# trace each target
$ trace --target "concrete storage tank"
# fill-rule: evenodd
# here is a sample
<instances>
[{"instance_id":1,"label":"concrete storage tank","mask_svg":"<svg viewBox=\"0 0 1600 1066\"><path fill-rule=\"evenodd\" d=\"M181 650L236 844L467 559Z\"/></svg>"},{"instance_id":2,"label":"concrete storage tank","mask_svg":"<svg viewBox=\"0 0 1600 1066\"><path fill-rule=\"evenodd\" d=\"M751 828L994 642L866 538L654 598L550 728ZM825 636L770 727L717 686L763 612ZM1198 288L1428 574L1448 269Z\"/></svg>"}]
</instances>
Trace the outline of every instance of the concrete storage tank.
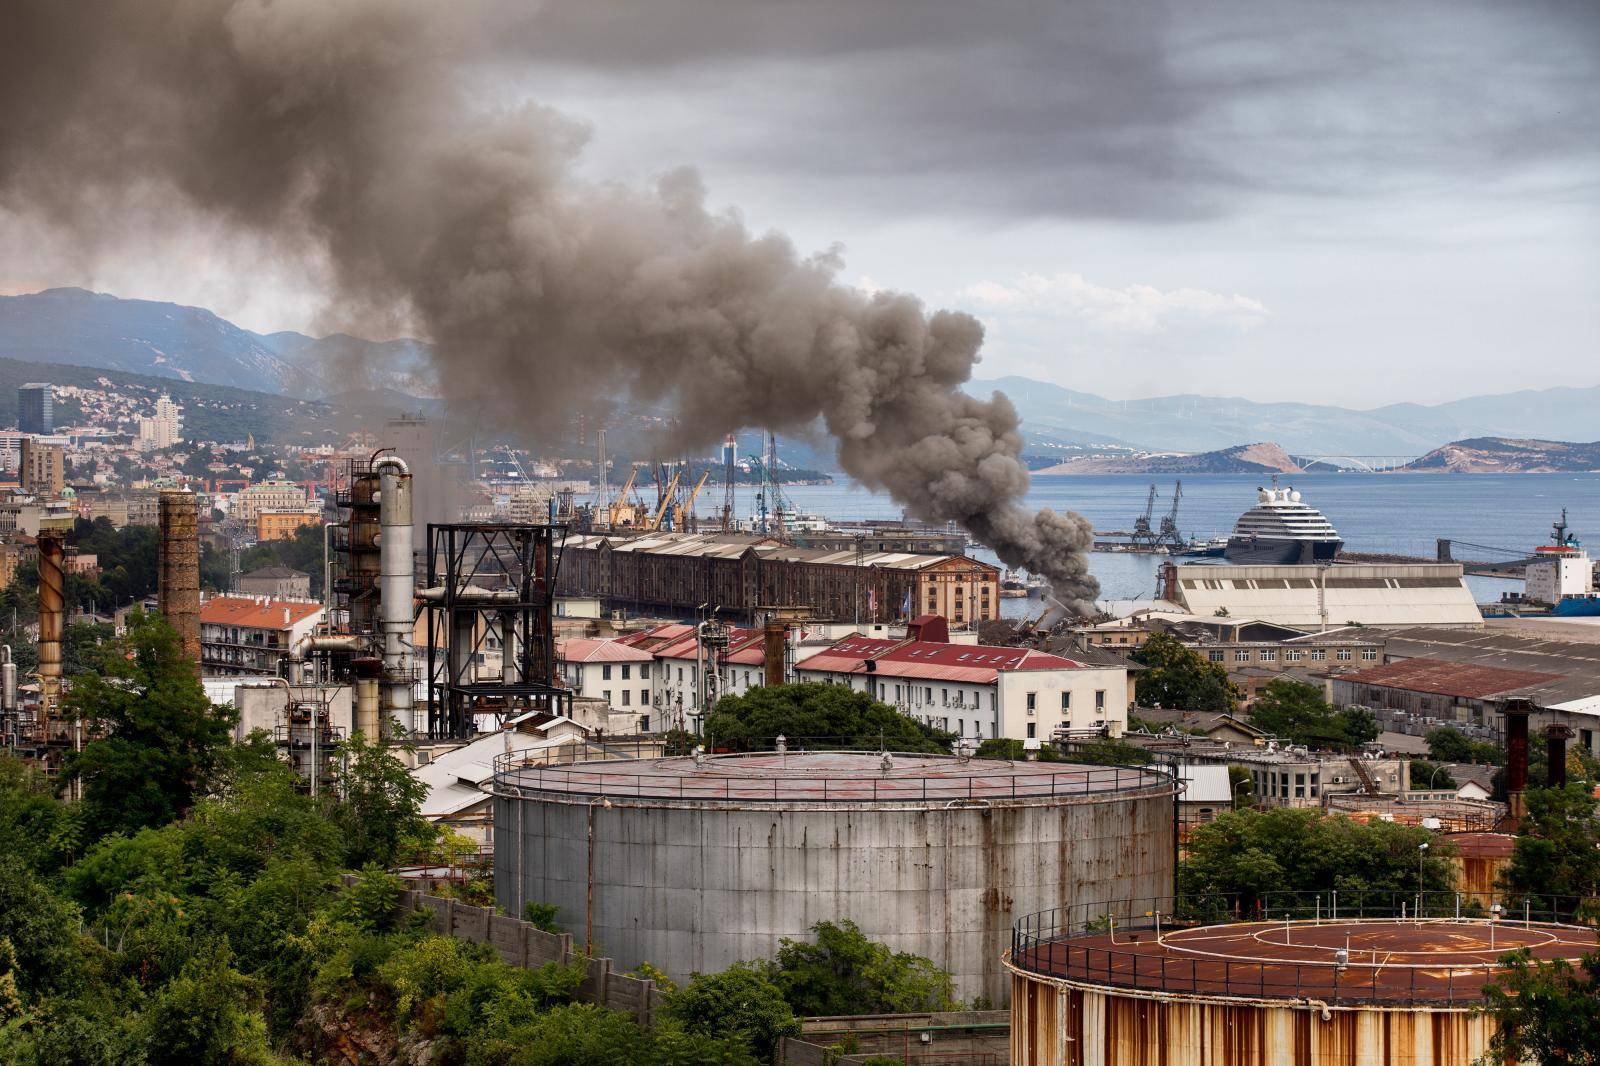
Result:
<instances>
[{"instance_id":1,"label":"concrete storage tank","mask_svg":"<svg viewBox=\"0 0 1600 1066\"><path fill-rule=\"evenodd\" d=\"M1503 953L1525 947L1539 960L1577 959L1595 947L1594 928L1525 920L1519 907L1514 920L1378 917L1333 917L1325 896L1311 918L1219 924L1174 921L1149 902L1066 908L1034 915L1019 921L1006 962L1012 974L1012 1066L1100 1066L1159 1062L1167 1066L1255 1066L1262 1064L1334 1066L1395 1062L1427 1066L1471 1066L1487 1051L1496 1026L1492 1016L1475 1011ZM1400 916L1405 901L1380 909Z\"/></svg>"},{"instance_id":2,"label":"concrete storage tank","mask_svg":"<svg viewBox=\"0 0 1600 1066\"><path fill-rule=\"evenodd\" d=\"M676 979L774 953L782 937L804 937L815 922L851 918L869 936L899 950L925 955L955 974L958 997L1004 1002L1011 984L1000 962L1015 917L1056 901L1169 893L1174 873L1174 785L1158 770L875 753L815 752L623 761L552 767L519 766L502 756L494 777L496 902L509 914L521 914L526 901L555 904L560 924L627 968L649 960Z\"/></svg>"}]
</instances>

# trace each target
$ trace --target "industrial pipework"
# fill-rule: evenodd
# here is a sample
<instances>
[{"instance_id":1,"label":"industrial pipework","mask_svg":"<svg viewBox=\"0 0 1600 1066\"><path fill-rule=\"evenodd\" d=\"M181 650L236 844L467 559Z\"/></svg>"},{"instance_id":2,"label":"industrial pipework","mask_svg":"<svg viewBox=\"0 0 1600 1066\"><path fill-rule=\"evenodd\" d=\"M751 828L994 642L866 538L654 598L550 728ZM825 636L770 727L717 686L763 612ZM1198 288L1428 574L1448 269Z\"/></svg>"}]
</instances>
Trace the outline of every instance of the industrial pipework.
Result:
<instances>
[{"instance_id":1,"label":"industrial pipework","mask_svg":"<svg viewBox=\"0 0 1600 1066\"><path fill-rule=\"evenodd\" d=\"M21 734L18 698L17 671L10 645L0 646L0 719L4 720L0 727L0 742L11 745L20 744Z\"/></svg>"},{"instance_id":2,"label":"industrial pipework","mask_svg":"<svg viewBox=\"0 0 1600 1066\"><path fill-rule=\"evenodd\" d=\"M385 719L398 719L409 729L413 724L414 681L411 666L411 649L413 640L415 579L413 556L413 516L411 475L407 464L396 455L381 455L373 461L372 468L380 477L379 499L380 509L380 623L384 672L380 687L380 702Z\"/></svg>"}]
</instances>

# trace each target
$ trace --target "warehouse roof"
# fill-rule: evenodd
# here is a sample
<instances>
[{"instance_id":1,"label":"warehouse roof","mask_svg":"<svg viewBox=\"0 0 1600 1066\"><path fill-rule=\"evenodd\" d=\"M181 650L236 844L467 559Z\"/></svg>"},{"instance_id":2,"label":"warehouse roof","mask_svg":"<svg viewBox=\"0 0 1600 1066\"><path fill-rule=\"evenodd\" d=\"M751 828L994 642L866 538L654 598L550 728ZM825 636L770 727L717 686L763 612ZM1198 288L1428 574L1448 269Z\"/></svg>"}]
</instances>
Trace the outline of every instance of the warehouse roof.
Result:
<instances>
[{"instance_id":1,"label":"warehouse roof","mask_svg":"<svg viewBox=\"0 0 1600 1066\"><path fill-rule=\"evenodd\" d=\"M1400 629L1388 635L1385 652L1391 659L1424 658L1553 675L1550 680L1525 686L1518 693L1549 709L1559 704L1570 704L1572 710L1588 709L1590 699L1600 695L1600 643L1549 639L1500 630L1464 630L1433 628Z\"/></svg>"},{"instance_id":2,"label":"warehouse roof","mask_svg":"<svg viewBox=\"0 0 1600 1066\"><path fill-rule=\"evenodd\" d=\"M1386 687L1471 699L1482 699L1557 680L1561 675L1531 671L1506 669L1424 658L1409 658L1372 668L1341 674L1337 680L1356 684Z\"/></svg>"},{"instance_id":3,"label":"warehouse roof","mask_svg":"<svg viewBox=\"0 0 1600 1066\"><path fill-rule=\"evenodd\" d=\"M594 534L568 537L563 549L597 549L605 542L613 552L639 552L660 555L736 559L753 550L763 559L831 565L876 567L919 570L945 565L958 565L998 573L999 568L986 562L965 556L885 551L858 552L854 549L810 549L787 545L771 537L743 534L704 534L658 532L629 537Z\"/></svg>"},{"instance_id":4,"label":"warehouse roof","mask_svg":"<svg viewBox=\"0 0 1600 1066\"><path fill-rule=\"evenodd\" d=\"M1228 565L1178 564L1175 569L1178 592L1187 611L1204 616L1238 616L1308 629L1354 622L1376 627L1415 626L1482 626L1482 618L1459 564L1398 564L1242 566Z\"/></svg>"},{"instance_id":5,"label":"warehouse roof","mask_svg":"<svg viewBox=\"0 0 1600 1066\"><path fill-rule=\"evenodd\" d=\"M260 597L216 596L202 603L200 611L200 621L205 624L224 625L275 630L283 630L321 613L322 605L316 602Z\"/></svg>"},{"instance_id":6,"label":"warehouse roof","mask_svg":"<svg viewBox=\"0 0 1600 1066\"><path fill-rule=\"evenodd\" d=\"M306 572L279 565L258 568L240 575L242 579L260 578L265 579L279 579L309 577Z\"/></svg>"}]
</instances>

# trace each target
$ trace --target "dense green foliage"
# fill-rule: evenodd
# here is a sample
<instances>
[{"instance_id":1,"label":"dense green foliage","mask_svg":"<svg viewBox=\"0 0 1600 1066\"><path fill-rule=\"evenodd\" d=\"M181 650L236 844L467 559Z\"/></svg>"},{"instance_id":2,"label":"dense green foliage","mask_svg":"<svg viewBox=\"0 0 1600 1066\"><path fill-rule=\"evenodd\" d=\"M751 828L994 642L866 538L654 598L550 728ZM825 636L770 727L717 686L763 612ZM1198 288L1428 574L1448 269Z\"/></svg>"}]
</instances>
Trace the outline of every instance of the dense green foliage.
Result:
<instances>
[{"instance_id":1,"label":"dense green foliage","mask_svg":"<svg viewBox=\"0 0 1600 1066\"><path fill-rule=\"evenodd\" d=\"M230 741L234 714L209 702L174 630L160 617L130 614L124 639L98 647L92 668L76 676L63 702L68 715L98 722L107 733L68 758L66 775L81 782L84 827L90 841L110 833L163 825L185 813L217 767L221 748Z\"/></svg>"},{"instance_id":2,"label":"dense green foliage","mask_svg":"<svg viewBox=\"0 0 1600 1066\"><path fill-rule=\"evenodd\" d=\"M1563 960L1534 964L1525 948L1506 957L1507 968L1484 989L1484 1009L1494 1013L1499 1026L1492 1045L1496 1061L1537 1063L1541 1066L1596 1066L1600 1060L1600 952L1585 954L1577 967Z\"/></svg>"},{"instance_id":3,"label":"dense green foliage","mask_svg":"<svg viewBox=\"0 0 1600 1066\"><path fill-rule=\"evenodd\" d=\"M1146 749L1119 739L1107 737L1088 742L1073 744L1067 749L1066 758L1074 762L1111 766L1134 766L1150 764L1152 756Z\"/></svg>"},{"instance_id":4,"label":"dense green foliage","mask_svg":"<svg viewBox=\"0 0 1600 1066\"><path fill-rule=\"evenodd\" d=\"M762 1060L769 1059L780 1037L799 1033L798 1016L905 1013L960 1009L953 997L953 979L925 958L892 950L867 938L851 920L836 923L822 922L814 926L815 942L784 939L775 959L740 963L719 974L697 975L683 988L668 996L668 1015L692 1033L736 1032L746 1038Z\"/></svg>"},{"instance_id":5,"label":"dense green foliage","mask_svg":"<svg viewBox=\"0 0 1600 1066\"><path fill-rule=\"evenodd\" d=\"M1222 664L1214 663L1167 634L1153 634L1133 655L1133 660L1147 668L1136 674L1136 700L1141 706L1209 712L1233 712L1237 706L1237 692Z\"/></svg>"},{"instance_id":6,"label":"dense green foliage","mask_svg":"<svg viewBox=\"0 0 1600 1066\"><path fill-rule=\"evenodd\" d=\"M843 685L809 683L753 688L743 694L723 697L708 716L704 730L708 745L717 750L742 751L772 750L776 736L785 735L790 748L876 750L882 745L890 751L948 753L956 736L923 724L862 692Z\"/></svg>"},{"instance_id":7,"label":"dense green foliage","mask_svg":"<svg viewBox=\"0 0 1600 1066\"><path fill-rule=\"evenodd\" d=\"M1456 763L1469 763L1503 765L1505 754L1500 746L1487 742L1473 740L1460 730L1449 726L1439 726L1429 731L1424 738L1428 746L1431 759L1437 762Z\"/></svg>"},{"instance_id":8,"label":"dense green foliage","mask_svg":"<svg viewBox=\"0 0 1600 1066\"><path fill-rule=\"evenodd\" d=\"M974 753L976 758L1002 760L1024 760L1028 754L1022 740L1007 738L993 738L984 740L979 744ZM1062 756L1058 748L1052 744L1042 744L1035 754L1039 761L1052 762L1062 761Z\"/></svg>"},{"instance_id":9,"label":"dense green foliage","mask_svg":"<svg viewBox=\"0 0 1600 1066\"><path fill-rule=\"evenodd\" d=\"M1279 677L1268 683L1250 707L1250 724L1280 739L1318 749L1351 751L1375 739L1380 733L1374 716L1370 710L1354 707L1336 710L1323 700L1320 689L1315 685Z\"/></svg>"},{"instance_id":10,"label":"dense green foliage","mask_svg":"<svg viewBox=\"0 0 1600 1066\"><path fill-rule=\"evenodd\" d=\"M1600 897L1600 824L1595 796L1584 785L1574 782L1561 789L1531 788L1524 793L1527 814L1520 823L1512 857L1503 875L1504 886L1516 893L1570 897Z\"/></svg>"},{"instance_id":11,"label":"dense green foliage","mask_svg":"<svg viewBox=\"0 0 1600 1066\"><path fill-rule=\"evenodd\" d=\"M1327 892L1335 890L1352 903L1362 895L1375 899L1416 892L1421 858L1422 886L1428 892L1451 890L1455 874L1447 857L1448 846L1424 828L1379 821L1363 824L1341 816L1326 817L1316 810L1279 808L1265 811L1239 810L1221 814L1214 822L1196 827L1189 840L1188 851L1179 867L1178 884L1181 895L1238 894L1241 909L1248 912L1262 902L1271 905L1273 894ZM1431 843L1426 854L1418 850L1423 842Z\"/></svg>"}]
</instances>

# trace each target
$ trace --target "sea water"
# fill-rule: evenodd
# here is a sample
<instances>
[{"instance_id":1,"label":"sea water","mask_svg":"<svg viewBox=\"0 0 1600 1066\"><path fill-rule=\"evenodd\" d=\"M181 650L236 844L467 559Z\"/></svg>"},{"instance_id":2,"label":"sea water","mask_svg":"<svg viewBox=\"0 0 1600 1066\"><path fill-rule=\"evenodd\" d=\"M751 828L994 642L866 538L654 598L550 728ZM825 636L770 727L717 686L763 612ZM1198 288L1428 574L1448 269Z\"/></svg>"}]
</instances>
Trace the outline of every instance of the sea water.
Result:
<instances>
[{"instance_id":1,"label":"sea water","mask_svg":"<svg viewBox=\"0 0 1600 1066\"><path fill-rule=\"evenodd\" d=\"M1582 540L1594 539L1600 547L1600 474L1399 474L1315 473L1280 477L1280 484L1301 490L1305 502L1323 512L1343 537L1347 550L1434 558L1437 538L1452 539L1456 559L1505 560L1511 556L1470 546L1524 553L1550 540L1550 527L1567 508L1569 529ZM1141 475L1034 476L1026 502L1030 508L1046 507L1083 513L1099 531L1129 530L1143 510L1151 483L1159 490L1151 526L1170 508L1174 477ZM1184 538L1226 536L1240 514L1256 503L1256 489L1268 483L1266 475L1185 475L1176 523ZM784 487L791 506L799 512L816 513L838 522L900 518L901 507L838 474L833 485ZM1126 553L1092 553L1090 571L1101 581L1103 598L1113 601L1151 598L1164 557ZM1521 582L1468 576L1468 583L1481 603L1497 600L1502 592L1521 588ZM1003 600L1008 615L1025 610L1029 601ZM739 508L746 515L751 507L749 490L741 489Z\"/></svg>"}]
</instances>

